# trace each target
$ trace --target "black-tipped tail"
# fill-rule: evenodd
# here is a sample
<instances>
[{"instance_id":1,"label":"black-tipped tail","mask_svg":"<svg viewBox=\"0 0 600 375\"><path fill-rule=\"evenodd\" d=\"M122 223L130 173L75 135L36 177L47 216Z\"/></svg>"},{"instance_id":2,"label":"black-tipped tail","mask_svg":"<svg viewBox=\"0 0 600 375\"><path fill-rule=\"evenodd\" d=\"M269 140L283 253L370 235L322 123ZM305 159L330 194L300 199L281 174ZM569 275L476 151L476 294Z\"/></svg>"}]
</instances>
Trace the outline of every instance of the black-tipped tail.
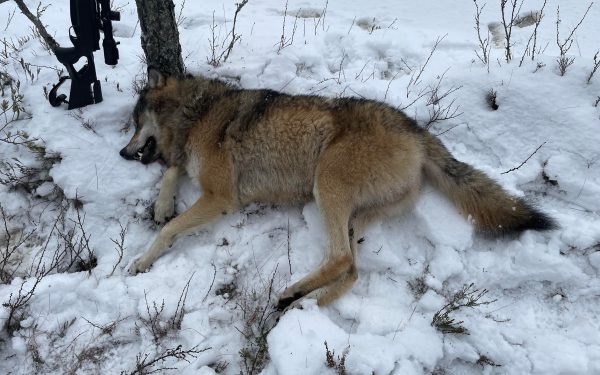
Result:
<instances>
[{"instance_id":1,"label":"black-tipped tail","mask_svg":"<svg viewBox=\"0 0 600 375\"><path fill-rule=\"evenodd\" d=\"M529 213L527 215L523 215L521 222L516 222L513 228L506 228L504 234L517 233L527 230L531 230L542 231L558 229L559 227L558 223L548 215L540 211L534 206L522 199L518 199L518 203L522 206L524 211Z\"/></svg>"},{"instance_id":2,"label":"black-tipped tail","mask_svg":"<svg viewBox=\"0 0 600 375\"><path fill-rule=\"evenodd\" d=\"M558 228L556 221L524 200L510 195L497 183L482 172L477 170L471 166L455 159L452 156L438 139L428 134L424 138L428 158L424 165L425 173L429 180L450 198L455 203L465 216L471 220L482 234L492 236L497 236L517 233L527 230L549 230Z\"/></svg>"}]
</instances>

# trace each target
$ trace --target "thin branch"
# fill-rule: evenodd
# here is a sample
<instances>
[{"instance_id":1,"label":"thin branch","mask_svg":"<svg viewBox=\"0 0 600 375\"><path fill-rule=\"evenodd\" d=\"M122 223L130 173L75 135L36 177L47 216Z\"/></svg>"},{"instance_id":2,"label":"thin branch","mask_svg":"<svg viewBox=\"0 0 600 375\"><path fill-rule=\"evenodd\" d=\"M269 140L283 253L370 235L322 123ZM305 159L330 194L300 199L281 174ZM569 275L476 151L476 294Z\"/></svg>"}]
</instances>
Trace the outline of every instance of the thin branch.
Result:
<instances>
[{"instance_id":1,"label":"thin branch","mask_svg":"<svg viewBox=\"0 0 600 375\"><path fill-rule=\"evenodd\" d=\"M517 2L519 0L511 0L511 14L509 22L507 22L505 14L505 10L508 0L501 0L500 2L502 18L502 23L505 33L506 44L505 49L505 56L507 64L512 59L511 44L512 27L514 22L515 15Z\"/></svg>"},{"instance_id":2,"label":"thin branch","mask_svg":"<svg viewBox=\"0 0 600 375\"><path fill-rule=\"evenodd\" d=\"M124 244L127 231L128 227L123 227L120 223L121 232L120 230L119 236L119 240L116 240L111 238L111 241L116 245L115 249L117 253L118 257L117 261L114 265L109 277L113 275L117 267L120 263L122 260L124 254L125 248Z\"/></svg>"},{"instance_id":3,"label":"thin branch","mask_svg":"<svg viewBox=\"0 0 600 375\"><path fill-rule=\"evenodd\" d=\"M558 25L560 23L559 10L559 6L557 6L557 43L562 53L567 43L569 43L569 45L564 51L565 55L567 53L570 48L573 42L573 36L575 32L582 23L586 17L590 9L593 5L593 2L591 2L585 12L583 16L580 20L578 24L572 29L569 35L562 44L559 42Z\"/></svg>"},{"instance_id":4,"label":"thin branch","mask_svg":"<svg viewBox=\"0 0 600 375\"><path fill-rule=\"evenodd\" d=\"M543 145L547 143L546 142L545 140L541 145L537 147L537 149L524 160L521 164L516 167L510 169L506 171L501 173L502 174L506 174L514 171L518 169L524 165Z\"/></svg>"},{"instance_id":5,"label":"thin branch","mask_svg":"<svg viewBox=\"0 0 600 375\"><path fill-rule=\"evenodd\" d=\"M419 79L424 71L430 59L434 53L438 46L441 41L443 41L448 34L443 35L440 39L440 37L438 37L431 50L430 53L422 67L414 80L411 78L409 85L412 83L413 85L417 85L419 83Z\"/></svg>"},{"instance_id":6,"label":"thin branch","mask_svg":"<svg viewBox=\"0 0 600 375\"><path fill-rule=\"evenodd\" d=\"M599 59L600 50L598 51L597 51L593 58L594 60L594 66L588 77L587 82L589 84L595 73L600 66L600 57Z\"/></svg>"},{"instance_id":7,"label":"thin branch","mask_svg":"<svg viewBox=\"0 0 600 375\"><path fill-rule=\"evenodd\" d=\"M14 0L17 5L21 11L35 26L43 40L47 44L54 54L56 54L56 51L59 45L53 37L49 34L39 18L32 14L25 4L23 0Z\"/></svg>"},{"instance_id":8,"label":"thin branch","mask_svg":"<svg viewBox=\"0 0 600 375\"><path fill-rule=\"evenodd\" d=\"M559 25L561 21L560 17L560 13L559 6L557 6L556 34L556 41L560 51L560 55L557 60L559 67L560 76L564 76L568 67L574 63L575 57L567 57L566 55L572 46L574 41L573 37L575 32L582 23L586 17L589 11L593 4L593 1L588 7L579 22L571 31L567 38L561 44L559 30Z\"/></svg>"},{"instance_id":9,"label":"thin branch","mask_svg":"<svg viewBox=\"0 0 600 375\"><path fill-rule=\"evenodd\" d=\"M233 49L235 42L237 42L240 38L240 36L236 35L235 32L236 22L238 14L241 10L248 2L248 0L243 0L239 3L236 3L236 10L234 16L231 34L231 41L225 52L226 52L224 56L223 61L226 62L232 49Z\"/></svg>"},{"instance_id":10,"label":"thin branch","mask_svg":"<svg viewBox=\"0 0 600 375\"><path fill-rule=\"evenodd\" d=\"M209 295L210 291L211 291L214 284L214 283L216 276L217 271L216 267L214 263L211 263L211 264L213 267L214 272L213 274L213 278L210 286L206 294L202 300L202 302L206 302L205 301Z\"/></svg>"},{"instance_id":11,"label":"thin branch","mask_svg":"<svg viewBox=\"0 0 600 375\"><path fill-rule=\"evenodd\" d=\"M539 14L539 16L537 17L534 29L533 45L532 52L532 61L533 61L535 57L535 53L537 38L537 33L538 27L541 21L544 16L543 12L546 5L546 0L544 0L544 2Z\"/></svg>"},{"instance_id":12,"label":"thin branch","mask_svg":"<svg viewBox=\"0 0 600 375\"><path fill-rule=\"evenodd\" d=\"M491 49L491 46L489 42L489 29L488 32L488 36L486 39L482 39L481 35L480 24L480 16L486 4L484 4L480 9L476 0L473 1L476 7L475 20L475 25L476 23L475 29L477 33L479 43L479 47L481 51L481 56L477 50L475 50L477 57L481 60L484 65L488 65L489 59L489 53Z\"/></svg>"}]
</instances>

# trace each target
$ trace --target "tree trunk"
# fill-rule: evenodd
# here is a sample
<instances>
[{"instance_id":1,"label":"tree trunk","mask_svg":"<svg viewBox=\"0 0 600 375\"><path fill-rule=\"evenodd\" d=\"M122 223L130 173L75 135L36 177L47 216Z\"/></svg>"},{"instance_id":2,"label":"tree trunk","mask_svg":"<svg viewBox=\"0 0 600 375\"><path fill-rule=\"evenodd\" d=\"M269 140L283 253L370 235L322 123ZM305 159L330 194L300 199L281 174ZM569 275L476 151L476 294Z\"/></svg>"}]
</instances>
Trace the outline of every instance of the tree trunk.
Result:
<instances>
[{"instance_id":1,"label":"tree trunk","mask_svg":"<svg viewBox=\"0 0 600 375\"><path fill-rule=\"evenodd\" d=\"M146 58L147 66L155 68L161 72L170 76L183 77L185 69L181 53L181 48L179 40L179 34L175 17L175 6L172 0L136 0L136 2L141 29L141 42Z\"/></svg>"}]
</instances>

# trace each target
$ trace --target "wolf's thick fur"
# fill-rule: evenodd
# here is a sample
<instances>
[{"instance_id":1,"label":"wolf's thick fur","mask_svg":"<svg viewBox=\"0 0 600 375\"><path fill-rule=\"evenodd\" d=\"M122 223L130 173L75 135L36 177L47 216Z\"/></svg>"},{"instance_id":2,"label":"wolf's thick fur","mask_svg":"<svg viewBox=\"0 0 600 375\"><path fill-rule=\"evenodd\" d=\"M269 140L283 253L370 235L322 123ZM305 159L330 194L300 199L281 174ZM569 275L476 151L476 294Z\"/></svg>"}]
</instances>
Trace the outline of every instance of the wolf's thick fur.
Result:
<instances>
[{"instance_id":1,"label":"wolf's thick fur","mask_svg":"<svg viewBox=\"0 0 600 375\"><path fill-rule=\"evenodd\" d=\"M150 248L130 269L132 273L144 271L172 244L175 239L251 202L283 203L316 200L328 234L325 258L317 269L284 291L278 304L281 308L306 295L317 298L319 304L326 304L350 288L357 278L355 261L357 244L366 225L384 213L397 211L415 202L425 177L450 197L464 215L470 217L481 233L496 235L532 229L545 230L555 227L554 221L519 198L508 195L496 182L470 166L454 159L441 142L401 112L383 103L357 99L328 99L316 96L292 96L269 90L240 90L215 80L189 77L181 80L167 77L150 69L148 86L141 94L133 114L137 129L131 141L120 153L123 157L149 163L162 156L168 165L155 208L155 221L163 223L173 214L173 200L179 174L185 171L200 182L202 195L192 207L166 224Z\"/></svg>"}]
</instances>

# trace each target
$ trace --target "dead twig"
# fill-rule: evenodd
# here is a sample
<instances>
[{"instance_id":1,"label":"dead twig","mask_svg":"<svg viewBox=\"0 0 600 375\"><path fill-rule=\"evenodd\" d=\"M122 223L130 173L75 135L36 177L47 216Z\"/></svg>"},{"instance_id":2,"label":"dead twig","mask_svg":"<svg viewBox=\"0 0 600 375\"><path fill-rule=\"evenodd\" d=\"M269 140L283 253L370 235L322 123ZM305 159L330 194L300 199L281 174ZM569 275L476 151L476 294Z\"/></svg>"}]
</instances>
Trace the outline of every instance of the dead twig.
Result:
<instances>
[{"instance_id":1,"label":"dead twig","mask_svg":"<svg viewBox=\"0 0 600 375\"><path fill-rule=\"evenodd\" d=\"M591 80L596 72L600 66L600 57L599 59L600 50L598 51L597 51L593 58L594 62L594 65L591 72L590 73L587 80L587 83L590 84Z\"/></svg>"},{"instance_id":2,"label":"dead twig","mask_svg":"<svg viewBox=\"0 0 600 375\"><path fill-rule=\"evenodd\" d=\"M231 35L231 39L230 43L224 52L223 62L226 62L233 48L235 43L240 40L241 36L236 34L235 31L236 23L238 14L241 10L248 2L248 0L243 0L239 3L236 3L236 9L233 20L232 30L230 34Z\"/></svg>"},{"instance_id":3,"label":"dead twig","mask_svg":"<svg viewBox=\"0 0 600 375\"><path fill-rule=\"evenodd\" d=\"M128 227L124 227L119 223L121 230L119 234L119 239L117 240L111 238L111 241L116 245L115 249L117 253L118 257L117 261L114 265L112 270L110 274L108 275L109 277L113 275L117 267L121 262L123 258L125 249L124 243Z\"/></svg>"},{"instance_id":4,"label":"dead twig","mask_svg":"<svg viewBox=\"0 0 600 375\"><path fill-rule=\"evenodd\" d=\"M202 302L205 302L209 295L210 291L211 291L214 284L214 283L216 276L217 271L216 267L214 263L211 263L212 266L214 271L213 276L213 278L210 286L206 294L202 300Z\"/></svg>"},{"instance_id":5,"label":"dead twig","mask_svg":"<svg viewBox=\"0 0 600 375\"><path fill-rule=\"evenodd\" d=\"M491 51L490 37L490 33L488 29L487 38L483 39L481 35L480 24L480 16L486 4L484 4L480 9L477 0L473 0L476 8L475 19L475 31L476 29L479 45L479 50L481 51L475 50L476 55L479 59L484 65L489 65L489 54Z\"/></svg>"},{"instance_id":6,"label":"dead twig","mask_svg":"<svg viewBox=\"0 0 600 375\"><path fill-rule=\"evenodd\" d=\"M506 174L514 171L518 169L524 165L543 145L547 143L546 142L545 140L541 145L537 147L535 151L528 156L523 162L516 167L510 169L506 171L501 173L502 174Z\"/></svg>"},{"instance_id":7,"label":"dead twig","mask_svg":"<svg viewBox=\"0 0 600 375\"><path fill-rule=\"evenodd\" d=\"M291 35L288 39L286 36L285 26L286 26L287 11L288 7L288 2L286 1L282 26L282 32L278 46L277 54L284 48L292 45L294 40L295 34L297 29L298 11L295 17Z\"/></svg>"},{"instance_id":8,"label":"dead twig","mask_svg":"<svg viewBox=\"0 0 600 375\"><path fill-rule=\"evenodd\" d=\"M149 358L149 354L140 354L136 355L136 364L135 369L126 375L143 375L163 372L167 370L176 370L176 368L170 367L155 367L169 359L173 359L183 361L190 363L188 357L195 358L201 353L211 349L211 347L200 349L196 346L190 349L184 350L182 349L182 345L179 345L175 348L165 349L162 353L158 354L153 357ZM124 375L127 373L123 372L120 374Z\"/></svg>"}]
</instances>

